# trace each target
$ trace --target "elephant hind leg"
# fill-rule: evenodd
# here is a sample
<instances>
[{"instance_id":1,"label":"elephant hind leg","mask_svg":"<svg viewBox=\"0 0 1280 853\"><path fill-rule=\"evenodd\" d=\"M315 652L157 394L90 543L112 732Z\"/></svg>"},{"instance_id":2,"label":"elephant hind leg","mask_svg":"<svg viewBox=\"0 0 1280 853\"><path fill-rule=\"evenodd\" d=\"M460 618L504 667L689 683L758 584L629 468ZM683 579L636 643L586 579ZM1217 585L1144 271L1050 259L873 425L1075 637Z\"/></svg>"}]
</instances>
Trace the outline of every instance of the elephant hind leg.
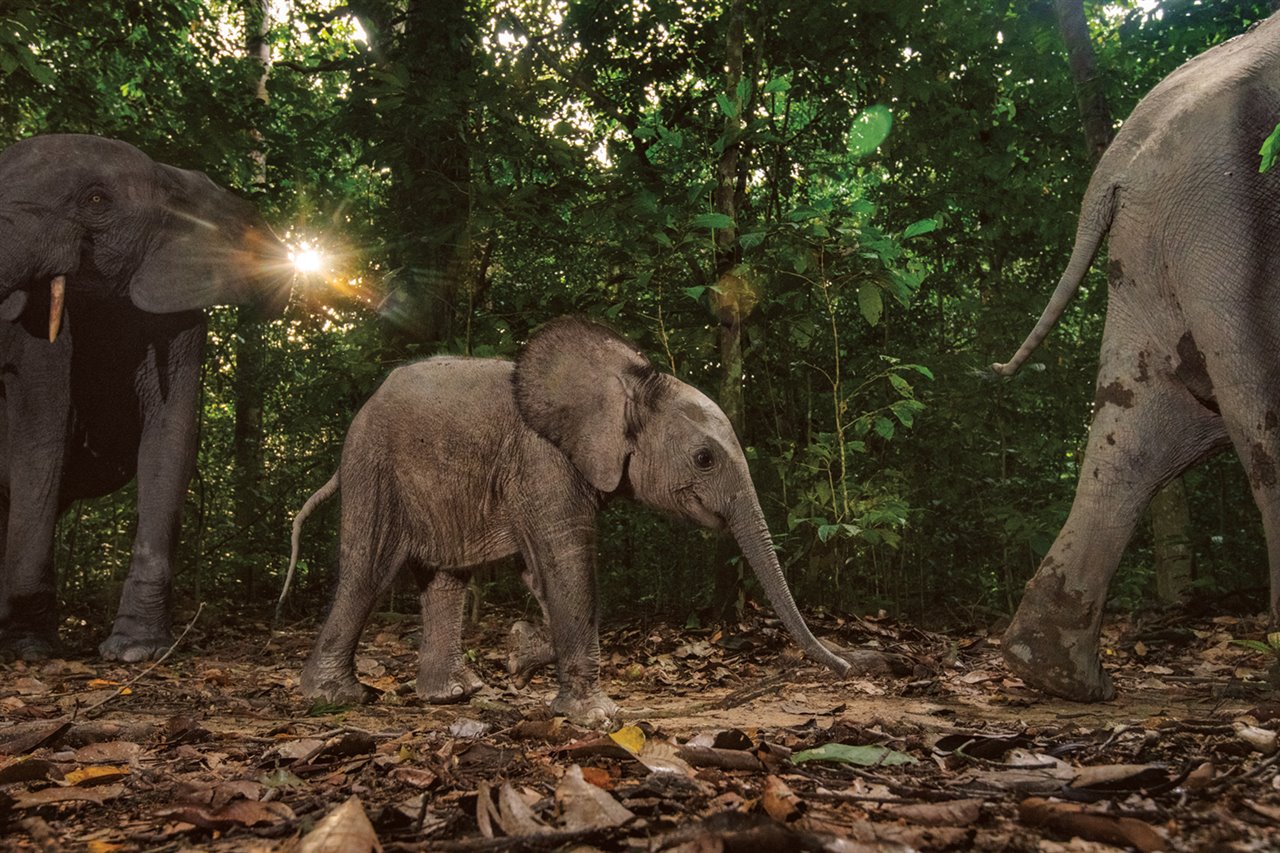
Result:
<instances>
[{"instance_id":1,"label":"elephant hind leg","mask_svg":"<svg viewBox=\"0 0 1280 853\"><path fill-rule=\"evenodd\" d=\"M397 533L404 528L395 521L399 512L376 499L364 500L358 488L348 491L344 485L338 585L333 604L301 674L301 689L304 696L339 704L362 703L376 698L375 691L357 681L355 666L355 655L359 640L375 604L389 589L408 561L407 546Z\"/></svg>"},{"instance_id":2,"label":"elephant hind leg","mask_svg":"<svg viewBox=\"0 0 1280 853\"><path fill-rule=\"evenodd\" d=\"M433 570L414 566L420 587L422 630L416 692L424 701L435 704L448 704L462 701L484 686L480 678L467 664L462 652L461 639L467 588L465 576L459 572L442 569Z\"/></svg>"},{"instance_id":3,"label":"elephant hind leg","mask_svg":"<svg viewBox=\"0 0 1280 853\"><path fill-rule=\"evenodd\" d=\"M1095 411L1073 503L1066 523L1027 588L1001 646L1009 668L1031 686L1068 699L1093 702L1115 695L1110 678L1100 664L1098 643L1107 589L1139 518L1157 490L1186 469L1229 446L1220 416L1199 402L1173 375L1154 370L1148 349L1127 358L1124 353L1108 352L1105 343ZM1109 329L1117 314L1114 310L1108 321Z\"/></svg>"},{"instance_id":4,"label":"elephant hind leg","mask_svg":"<svg viewBox=\"0 0 1280 853\"><path fill-rule=\"evenodd\" d=\"M1260 512L1267 546L1270 580L1269 612L1272 624L1280 626L1280 386L1264 359L1238 352L1216 353L1207 355L1207 366L1213 378L1232 377L1230 382L1215 383L1215 392L1228 433L1248 477L1253 498Z\"/></svg>"}]
</instances>

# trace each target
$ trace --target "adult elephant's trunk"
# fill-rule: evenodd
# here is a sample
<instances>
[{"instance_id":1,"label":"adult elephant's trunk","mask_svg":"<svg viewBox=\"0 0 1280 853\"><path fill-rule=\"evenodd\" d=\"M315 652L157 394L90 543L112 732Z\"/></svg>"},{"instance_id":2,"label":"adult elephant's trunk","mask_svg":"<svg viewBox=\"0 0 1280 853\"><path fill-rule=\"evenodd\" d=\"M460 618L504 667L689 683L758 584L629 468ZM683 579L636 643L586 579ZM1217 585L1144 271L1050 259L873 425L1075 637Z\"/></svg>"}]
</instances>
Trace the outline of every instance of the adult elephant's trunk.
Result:
<instances>
[{"instance_id":1,"label":"adult elephant's trunk","mask_svg":"<svg viewBox=\"0 0 1280 853\"><path fill-rule=\"evenodd\" d=\"M806 625L794 601L773 548L770 534L758 502L752 493L739 496L727 518L729 527L742 552L759 580L769 601L792 637L811 659L827 666L840 675L844 675L851 666L819 642Z\"/></svg>"}]
</instances>

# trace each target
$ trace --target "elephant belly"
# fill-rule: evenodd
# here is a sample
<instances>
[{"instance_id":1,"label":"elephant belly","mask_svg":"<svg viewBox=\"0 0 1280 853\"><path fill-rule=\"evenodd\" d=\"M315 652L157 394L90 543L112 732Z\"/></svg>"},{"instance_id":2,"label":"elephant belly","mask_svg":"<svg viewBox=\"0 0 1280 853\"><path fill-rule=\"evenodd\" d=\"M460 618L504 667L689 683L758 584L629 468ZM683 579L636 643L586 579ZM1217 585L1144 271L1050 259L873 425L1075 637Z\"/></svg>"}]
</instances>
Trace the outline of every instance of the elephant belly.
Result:
<instances>
[{"instance_id":1,"label":"elephant belly","mask_svg":"<svg viewBox=\"0 0 1280 853\"><path fill-rule=\"evenodd\" d=\"M130 482L136 474L137 440L133 441L132 445L98 441L87 435L77 435L68 449L61 492L61 504L80 499L101 497L114 492Z\"/></svg>"}]
</instances>

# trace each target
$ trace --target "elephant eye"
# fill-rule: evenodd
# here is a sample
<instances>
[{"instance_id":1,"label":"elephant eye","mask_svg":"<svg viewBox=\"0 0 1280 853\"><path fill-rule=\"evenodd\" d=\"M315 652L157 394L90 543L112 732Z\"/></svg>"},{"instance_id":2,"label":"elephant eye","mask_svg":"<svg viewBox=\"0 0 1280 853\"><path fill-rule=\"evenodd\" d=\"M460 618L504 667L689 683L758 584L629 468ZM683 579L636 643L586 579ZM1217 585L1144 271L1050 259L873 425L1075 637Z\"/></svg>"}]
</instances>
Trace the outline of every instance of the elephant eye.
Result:
<instances>
[{"instance_id":1,"label":"elephant eye","mask_svg":"<svg viewBox=\"0 0 1280 853\"><path fill-rule=\"evenodd\" d=\"M696 467L702 470L708 470L712 467L714 459L713 455L709 449L705 448L700 448L693 453L693 460Z\"/></svg>"},{"instance_id":2,"label":"elephant eye","mask_svg":"<svg viewBox=\"0 0 1280 853\"><path fill-rule=\"evenodd\" d=\"M105 192L99 189L91 189L83 196L83 203L87 206L100 209L109 203L109 198Z\"/></svg>"}]
</instances>

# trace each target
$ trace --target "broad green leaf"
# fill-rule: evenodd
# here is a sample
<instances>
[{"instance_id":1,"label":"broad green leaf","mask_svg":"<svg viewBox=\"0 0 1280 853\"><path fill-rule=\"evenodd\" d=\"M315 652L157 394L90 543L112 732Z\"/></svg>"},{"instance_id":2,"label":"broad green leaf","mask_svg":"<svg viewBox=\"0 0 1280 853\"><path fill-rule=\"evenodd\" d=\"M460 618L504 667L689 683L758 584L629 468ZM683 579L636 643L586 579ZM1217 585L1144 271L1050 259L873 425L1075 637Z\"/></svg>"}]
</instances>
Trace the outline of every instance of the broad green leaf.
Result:
<instances>
[{"instance_id":1,"label":"broad green leaf","mask_svg":"<svg viewBox=\"0 0 1280 853\"><path fill-rule=\"evenodd\" d=\"M683 288L683 292L695 300L700 300L707 289L707 287L703 285L693 286Z\"/></svg>"},{"instance_id":2,"label":"broad green leaf","mask_svg":"<svg viewBox=\"0 0 1280 853\"><path fill-rule=\"evenodd\" d=\"M880 104L865 109L855 118L848 137L848 148L850 155L856 158L865 156L876 150L888 136L892 125L892 115L889 109Z\"/></svg>"},{"instance_id":3,"label":"broad green leaf","mask_svg":"<svg viewBox=\"0 0 1280 853\"><path fill-rule=\"evenodd\" d=\"M913 425L915 407L910 404L914 401L899 401L890 405L890 409L902 425L909 428Z\"/></svg>"},{"instance_id":4,"label":"broad green leaf","mask_svg":"<svg viewBox=\"0 0 1280 853\"><path fill-rule=\"evenodd\" d=\"M873 326L879 322L883 312L883 299L879 287L871 281L861 283L858 292L858 302L860 311L869 324Z\"/></svg>"},{"instance_id":5,"label":"broad green leaf","mask_svg":"<svg viewBox=\"0 0 1280 853\"><path fill-rule=\"evenodd\" d=\"M1260 150L1261 161L1259 169L1259 173L1264 173L1271 169L1280 153L1280 123L1276 127L1263 143Z\"/></svg>"},{"instance_id":6,"label":"broad green leaf","mask_svg":"<svg viewBox=\"0 0 1280 853\"><path fill-rule=\"evenodd\" d=\"M929 368L923 365L915 364L907 364L902 367L913 370L930 380L934 380L934 375Z\"/></svg>"},{"instance_id":7,"label":"broad green leaf","mask_svg":"<svg viewBox=\"0 0 1280 853\"><path fill-rule=\"evenodd\" d=\"M1230 641L1234 644L1257 651L1263 652L1269 654L1276 654L1278 651L1266 643L1261 641L1249 639L1237 639Z\"/></svg>"},{"instance_id":8,"label":"broad green leaf","mask_svg":"<svg viewBox=\"0 0 1280 853\"><path fill-rule=\"evenodd\" d=\"M747 249L754 248L762 243L765 237L765 233L762 229L757 231L745 232L738 235L738 242L742 248Z\"/></svg>"},{"instance_id":9,"label":"broad green leaf","mask_svg":"<svg viewBox=\"0 0 1280 853\"><path fill-rule=\"evenodd\" d=\"M718 229L730 228L734 226L734 222L728 215L721 213L705 213L695 216L692 222L693 226L697 228Z\"/></svg>"},{"instance_id":10,"label":"broad green leaf","mask_svg":"<svg viewBox=\"0 0 1280 853\"><path fill-rule=\"evenodd\" d=\"M731 100L723 93L717 93L716 98L718 104L723 114L729 118L735 118L738 116L739 108L738 104Z\"/></svg>"},{"instance_id":11,"label":"broad green leaf","mask_svg":"<svg viewBox=\"0 0 1280 853\"><path fill-rule=\"evenodd\" d=\"M875 417L874 427L875 431L883 438L887 440L892 438L895 432L894 422L891 420L882 416Z\"/></svg>"},{"instance_id":12,"label":"broad green leaf","mask_svg":"<svg viewBox=\"0 0 1280 853\"><path fill-rule=\"evenodd\" d=\"M789 759L796 765L808 761L824 761L851 764L862 766L892 766L918 763L915 758L907 754L879 745L860 746L837 743L833 743L795 753Z\"/></svg>"},{"instance_id":13,"label":"broad green leaf","mask_svg":"<svg viewBox=\"0 0 1280 853\"><path fill-rule=\"evenodd\" d=\"M937 219L928 218L917 221L906 227L902 235L903 239L907 239L934 231L938 225Z\"/></svg>"},{"instance_id":14,"label":"broad green leaf","mask_svg":"<svg viewBox=\"0 0 1280 853\"><path fill-rule=\"evenodd\" d=\"M888 379L892 387L903 397L911 397L913 389L910 384L900 375L893 373L889 373Z\"/></svg>"},{"instance_id":15,"label":"broad green leaf","mask_svg":"<svg viewBox=\"0 0 1280 853\"><path fill-rule=\"evenodd\" d=\"M779 77L771 80L766 85L763 90L764 94L771 94L788 91L791 86L790 82L785 78Z\"/></svg>"}]
</instances>

